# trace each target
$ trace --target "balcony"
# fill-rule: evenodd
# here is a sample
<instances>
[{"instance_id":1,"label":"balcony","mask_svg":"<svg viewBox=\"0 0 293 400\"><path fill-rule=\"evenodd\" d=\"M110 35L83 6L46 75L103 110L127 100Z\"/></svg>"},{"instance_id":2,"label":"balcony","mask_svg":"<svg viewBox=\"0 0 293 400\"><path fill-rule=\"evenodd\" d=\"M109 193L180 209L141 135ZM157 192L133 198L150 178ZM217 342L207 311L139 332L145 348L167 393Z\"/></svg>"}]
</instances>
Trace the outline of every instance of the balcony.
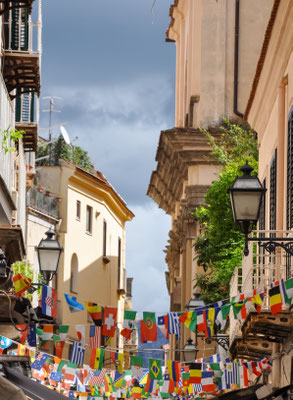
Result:
<instances>
[{"instance_id":1,"label":"balcony","mask_svg":"<svg viewBox=\"0 0 293 400\"><path fill-rule=\"evenodd\" d=\"M0 15L10 10L12 10L18 8L24 8L28 9L29 14L31 13L32 9L32 3L35 1L33 0L0 0L1 7L0 11Z\"/></svg>"},{"instance_id":2,"label":"balcony","mask_svg":"<svg viewBox=\"0 0 293 400\"><path fill-rule=\"evenodd\" d=\"M40 89L40 58L41 38L40 33L41 27L41 23L32 23L31 18L29 14L30 8L23 8L8 8L4 13L4 20L3 24L4 34L4 43L3 74L6 86L12 100L24 93L36 93L39 97ZM37 33L37 37L32 38L34 29ZM34 49L35 45L38 48Z\"/></svg>"},{"instance_id":3,"label":"balcony","mask_svg":"<svg viewBox=\"0 0 293 400\"><path fill-rule=\"evenodd\" d=\"M17 129L25 131L23 138L23 147L25 152L37 152L38 129L38 125L35 121L35 111L36 97L34 93L28 92L29 93L24 93L16 98L15 103L15 125Z\"/></svg>"},{"instance_id":4,"label":"balcony","mask_svg":"<svg viewBox=\"0 0 293 400\"><path fill-rule=\"evenodd\" d=\"M286 341L293 331L293 323L292 306L286 305L282 306L282 312L272 315L270 310L269 295L270 284L281 279L288 280L293 272L293 263L290 257L282 247L277 247L274 253L270 253L261 246L264 242L249 242L249 256L243 258L243 262L242 266L235 269L230 286L230 293L232 297L240 293L252 293L254 289L264 290L265 294L263 305L259 314L255 311L251 310L246 321L236 321L231 314L230 318L230 340L231 346L230 350L234 357L256 359L265 355L270 357L272 350L272 345L274 342L279 343ZM292 236L292 231L258 231L253 233L258 237L273 237L284 238Z\"/></svg>"},{"instance_id":5,"label":"balcony","mask_svg":"<svg viewBox=\"0 0 293 400\"><path fill-rule=\"evenodd\" d=\"M59 202L56 196L52 195L48 195L43 191L35 186L27 192L27 207L31 210L49 217L59 220Z\"/></svg>"}]
</instances>

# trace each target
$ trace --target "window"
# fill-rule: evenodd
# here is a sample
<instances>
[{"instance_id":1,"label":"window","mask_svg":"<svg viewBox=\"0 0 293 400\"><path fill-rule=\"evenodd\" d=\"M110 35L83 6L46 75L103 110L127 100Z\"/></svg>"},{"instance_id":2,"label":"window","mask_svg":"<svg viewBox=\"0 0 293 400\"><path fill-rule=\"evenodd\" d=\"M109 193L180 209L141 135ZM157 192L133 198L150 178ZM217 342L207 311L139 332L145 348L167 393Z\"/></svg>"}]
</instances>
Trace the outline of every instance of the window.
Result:
<instances>
[{"instance_id":1,"label":"window","mask_svg":"<svg viewBox=\"0 0 293 400\"><path fill-rule=\"evenodd\" d=\"M277 186L277 149L275 149L275 151L271 161L270 172L270 230L276 230L276 206Z\"/></svg>"},{"instance_id":2,"label":"window","mask_svg":"<svg viewBox=\"0 0 293 400\"><path fill-rule=\"evenodd\" d=\"M120 288L121 284L121 254L121 239L119 236L118 241L118 255L117 259L118 275L118 288Z\"/></svg>"},{"instance_id":3,"label":"window","mask_svg":"<svg viewBox=\"0 0 293 400\"><path fill-rule=\"evenodd\" d=\"M79 200L77 200L76 205L76 217L79 221L80 220L81 212L81 204Z\"/></svg>"},{"instance_id":4,"label":"window","mask_svg":"<svg viewBox=\"0 0 293 400\"><path fill-rule=\"evenodd\" d=\"M103 228L103 256L106 257L107 255L107 223L104 219Z\"/></svg>"},{"instance_id":5,"label":"window","mask_svg":"<svg viewBox=\"0 0 293 400\"><path fill-rule=\"evenodd\" d=\"M86 212L86 232L88 233L92 233L92 207L88 206L87 205Z\"/></svg>"},{"instance_id":6,"label":"window","mask_svg":"<svg viewBox=\"0 0 293 400\"><path fill-rule=\"evenodd\" d=\"M289 114L288 121L288 140L287 161L287 230L290 230L293 226L293 107L292 107Z\"/></svg>"},{"instance_id":7,"label":"window","mask_svg":"<svg viewBox=\"0 0 293 400\"><path fill-rule=\"evenodd\" d=\"M76 254L74 253L72 256L71 262L71 266L70 285L70 292L77 293L78 293L78 259Z\"/></svg>"}]
</instances>

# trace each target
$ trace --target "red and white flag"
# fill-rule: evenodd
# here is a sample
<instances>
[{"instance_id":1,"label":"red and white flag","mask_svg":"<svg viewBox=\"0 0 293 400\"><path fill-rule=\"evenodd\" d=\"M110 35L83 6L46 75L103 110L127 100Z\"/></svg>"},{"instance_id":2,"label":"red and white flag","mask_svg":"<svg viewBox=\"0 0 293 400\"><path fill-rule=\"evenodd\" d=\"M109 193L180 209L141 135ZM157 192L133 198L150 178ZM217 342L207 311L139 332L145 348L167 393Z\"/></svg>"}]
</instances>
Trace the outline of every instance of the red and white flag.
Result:
<instances>
[{"instance_id":1,"label":"red and white flag","mask_svg":"<svg viewBox=\"0 0 293 400\"><path fill-rule=\"evenodd\" d=\"M81 342L84 347L85 345L85 325L75 325L75 329L77 333L79 342Z\"/></svg>"},{"instance_id":2,"label":"red and white flag","mask_svg":"<svg viewBox=\"0 0 293 400\"><path fill-rule=\"evenodd\" d=\"M117 312L117 308L109 307L106 306L105 309L104 313L103 328L102 332L103 336L114 337L115 333L116 325Z\"/></svg>"},{"instance_id":3,"label":"red and white flag","mask_svg":"<svg viewBox=\"0 0 293 400\"><path fill-rule=\"evenodd\" d=\"M57 291L49 286L43 285L42 288L42 313L48 316L55 318L57 317Z\"/></svg>"},{"instance_id":4,"label":"red and white flag","mask_svg":"<svg viewBox=\"0 0 293 400\"><path fill-rule=\"evenodd\" d=\"M90 325L89 340L89 344L92 349L99 348L101 347L101 327L99 326L94 325Z\"/></svg>"}]
</instances>

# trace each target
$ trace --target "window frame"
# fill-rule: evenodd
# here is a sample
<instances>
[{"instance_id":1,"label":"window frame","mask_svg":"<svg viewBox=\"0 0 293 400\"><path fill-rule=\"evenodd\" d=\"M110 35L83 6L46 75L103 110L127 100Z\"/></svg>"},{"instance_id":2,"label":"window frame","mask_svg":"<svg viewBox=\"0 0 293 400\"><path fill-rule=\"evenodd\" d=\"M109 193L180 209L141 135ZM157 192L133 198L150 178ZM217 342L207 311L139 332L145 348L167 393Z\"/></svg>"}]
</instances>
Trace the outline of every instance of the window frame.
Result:
<instances>
[{"instance_id":1,"label":"window frame","mask_svg":"<svg viewBox=\"0 0 293 400\"><path fill-rule=\"evenodd\" d=\"M86 207L86 233L92 235L93 221L93 207L88 205Z\"/></svg>"}]
</instances>

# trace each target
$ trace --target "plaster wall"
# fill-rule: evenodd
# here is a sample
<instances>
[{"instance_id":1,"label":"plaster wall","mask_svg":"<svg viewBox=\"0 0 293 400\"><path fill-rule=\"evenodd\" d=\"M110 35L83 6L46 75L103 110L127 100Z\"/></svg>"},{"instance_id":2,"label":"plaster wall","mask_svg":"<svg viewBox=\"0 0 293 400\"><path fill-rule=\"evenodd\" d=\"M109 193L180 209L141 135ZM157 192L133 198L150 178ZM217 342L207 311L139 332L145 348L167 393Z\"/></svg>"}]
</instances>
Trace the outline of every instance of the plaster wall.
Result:
<instances>
[{"instance_id":1,"label":"plaster wall","mask_svg":"<svg viewBox=\"0 0 293 400\"><path fill-rule=\"evenodd\" d=\"M216 125L224 117L235 117L233 110L235 21L235 1L227 0L192 0L188 1L180 1L173 12L174 23L169 32L169 37L176 41L176 95L175 126L184 127L186 123L186 115L190 113L190 101L192 96L199 98L199 102L194 105L192 127ZM238 99L238 109L243 112L249 96L259 54L263 42L264 34L272 6L274 0L249 0L240 2L239 58Z\"/></svg>"},{"instance_id":2,"label":"plaster wall","mask_svg":"<svg viewBox=\"0 0 293 400\"><path fill-rule=\"evenodd\" d=\"M221 168L219 166L211 165L192 165L194 166L189 166L188 171L188 185L210 185L213 181L217 179L218 173L219 172Z\"/></svg>"}]
</instances>

